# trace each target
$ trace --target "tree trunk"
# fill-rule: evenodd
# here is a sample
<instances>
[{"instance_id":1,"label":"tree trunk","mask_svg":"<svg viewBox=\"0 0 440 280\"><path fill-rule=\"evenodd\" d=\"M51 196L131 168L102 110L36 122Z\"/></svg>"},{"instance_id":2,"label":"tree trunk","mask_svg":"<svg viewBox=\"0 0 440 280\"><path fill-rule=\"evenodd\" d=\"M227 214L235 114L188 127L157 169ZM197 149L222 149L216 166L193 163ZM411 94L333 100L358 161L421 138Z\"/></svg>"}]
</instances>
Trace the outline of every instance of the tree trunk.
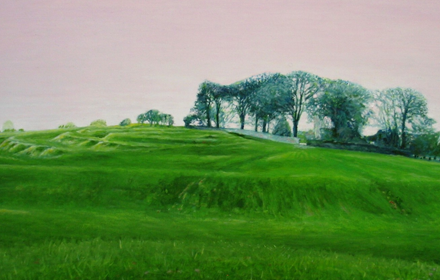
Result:
<instances>
[{"instance_id":1,"label":"tree trunk","mask_svg":"<svg viewBox=\"0 0 440 280\"><path fill-rule=\"evenodd\" d=\"M239 118L240 116L240 129L244 130L242 129L244 129L245 118L245 114L240 114Z\"/></svg>"},{"instance_id":2,"label":"tree trunk","mask_svg":"<svg viewBox=\"0 0 440 280\"><path fill-rule=\"evenodd\" d=\"M334 127L332 129L332 135L334 139L338 139L339 137L338 132L339 128L337 124L336 123L335 121L334 123Z\"/></svg>"},{"instance_id":3,"label":"tree trunk","mask_svg":"<svg viewBox=\"0 0 440 280\"><path fill-rule=\"evenodd\" d=\"M299 122L298 120L294 120L293 123L293 137L297 137L298 131L298 126Z\"/></svg>"},{"instance_id":4,"label":"tree trunk","mask_svg":"<svg viewBox=\"0 0 440 280\"><path fill-rule=\"evenodd\" d=\"M406 143L406 134L403 130L401 140L402 140L401 147L399 148L404 149L405 149Z\"/></svg>"},{"instance_id":5,"label":"tree trunk","mask_svg":"<svg viewBox=\"0 0 440 280\"><path fill-rule=\"evenodd\" d=\"M255 117L255 132L258 132L258 119L259 118Z\"/></svg>"},{"instance_id":6,"label":"tree trunk","mask_svg":"<svg viewBox=\"0 0 440 280\"><path fill-rule=\"evenodd\" d=\"M209 108L206 110L207 114L207 127L212 127L211 124L210 113L210 109Z\"/></svg>"},{"instance_id":7,"label":"tree trunk","mask_svg":"<svg viewBox=\"0 0 440 280\"><path fill-rule=\"evenodd\" d=\"M401 141L402 141L401 145L401 149L404 149L406 145L406 135L405 131L406 125L405 126L407 116L408 115L404 114L402 119L401 134L402 132Z\"/></svg>"},{"instance_id":8,"label":"tree trunk","mask_svg":"<svg viewBox=\"0 0 440 280\"><path fill-rule=\"evenodd\" d=\"M397 126L392 130L391 134L390 145L393 147L398 148L399 146L399 137L398 130Z\"/></svg>"},{"instance_id":9,"label":"tree trunk","mask_svg":"<svg viewBox=\"0 0 440 280\"><path fill-rule=\"evenodd\" d=\"M265 133L266 133L266 127L267 123L265 118L263 118L262 132Z\"/></svg>"},{"instance_id":10,"label":"tree trunk","mask_svg":"<svg viewBox=\"0 0 440 280\"><path fill-rule=\"evenodd\" d=\"M219 120L219 116L221 104L216 104L216 128L217 128L221 127L218 125L220 125Z\"/></svg>"}]
</instances>

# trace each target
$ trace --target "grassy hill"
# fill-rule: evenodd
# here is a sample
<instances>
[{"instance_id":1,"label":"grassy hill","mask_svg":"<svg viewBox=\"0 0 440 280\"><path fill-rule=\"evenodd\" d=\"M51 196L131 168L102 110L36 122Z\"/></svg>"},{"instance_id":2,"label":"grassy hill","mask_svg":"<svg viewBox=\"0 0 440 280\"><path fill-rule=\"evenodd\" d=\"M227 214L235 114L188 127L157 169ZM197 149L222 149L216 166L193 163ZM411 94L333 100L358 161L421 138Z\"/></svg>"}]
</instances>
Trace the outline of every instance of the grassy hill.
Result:
<instances>
[{"instance_id":1,"label":"grassy hill","mask_svg":"<svg viewBox=\"0 0 440 280\"><path fill-rule=\"evenodd\" d=\"M132 126L122 127L59 129L47 131L0 134L0 274L6 279L301 279L440 279L440 225L439 221L440 207L440 164L397 156L303 147L263 140L221 131L160 127Z\"/></svg>"}]
</instances>

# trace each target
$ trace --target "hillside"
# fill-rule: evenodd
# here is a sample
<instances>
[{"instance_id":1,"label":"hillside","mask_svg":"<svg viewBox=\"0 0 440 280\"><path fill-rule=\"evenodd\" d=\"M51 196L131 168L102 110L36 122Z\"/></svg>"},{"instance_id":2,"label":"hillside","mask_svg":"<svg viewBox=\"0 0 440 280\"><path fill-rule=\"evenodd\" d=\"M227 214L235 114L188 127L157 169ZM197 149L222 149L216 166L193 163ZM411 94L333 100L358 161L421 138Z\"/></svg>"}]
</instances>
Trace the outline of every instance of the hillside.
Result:
<instances>
[{"instance_id":1,"label":"hillside","mask_svg":"<svg viewBox=\"0 0 440 280\"><path fill-rule=\"evenodd\" d=\"M439 237L440 164L397 156L315 148L304 149L291 144L279 143L221 131L162 127L133 126L121 127L60 129L47 131L0 134L0 223L4 225L0 231L0 269L8 279L165 279L211 278L216 279L291 279L296 277L302 279L437 279L436 270L440 268L440 246ZM22 253L24 245L28 253Z\"/></svg>"}]
</instances>

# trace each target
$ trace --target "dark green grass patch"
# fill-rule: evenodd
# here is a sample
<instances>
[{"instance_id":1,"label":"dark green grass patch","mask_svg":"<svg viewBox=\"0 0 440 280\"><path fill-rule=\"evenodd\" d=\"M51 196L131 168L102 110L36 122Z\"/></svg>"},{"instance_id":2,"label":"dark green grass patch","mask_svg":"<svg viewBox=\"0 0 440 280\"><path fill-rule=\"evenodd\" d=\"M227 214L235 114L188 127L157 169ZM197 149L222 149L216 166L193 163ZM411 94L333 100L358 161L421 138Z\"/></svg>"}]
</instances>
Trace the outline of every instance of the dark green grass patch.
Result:
<instances>
[{"instance_id":1,"label":"dark green grass patch","mask_svg":"<svg viewBox=\"0 0 440 280\"><path fill-rule=\"evenodd\" d=\"M4 279L437 279L439 275L437 271L438 266L368 256L354 257L349 255L310 250L296 250L285 246L253 245L237 242L216 241L211 243L184 241L149 241L121 239L116 241L105 241L98 239L76 243L70 242L47 242L29 248L30 252L25 257L17 258L19 251L8 250L0 256Z\"/></svg>"},{"instance_id":2,"label":"dark green grass patch","mask_svg":"<svg viewBox=\"0 0 440 280\"><path fill-rule=\"evenodd\" d=\"M138 279L142 277L188 279L195 277L221 279L241 279L245 278L270 279L399 279L436 279L439 260L438 225L419 224L412 222L404 224L392 220L383 222L373 216L335 219L325 216L318 220L311 217L294 220L261 218L261 216L221 215L213 217L212 213L186 214L179 213L145 212L97 209L79 210L68 208L52 208L0 209L0 219L3 225L1 238L4 242L0 250L0 270L11 279L123 279Z\"/></svg>"}]
</instances>

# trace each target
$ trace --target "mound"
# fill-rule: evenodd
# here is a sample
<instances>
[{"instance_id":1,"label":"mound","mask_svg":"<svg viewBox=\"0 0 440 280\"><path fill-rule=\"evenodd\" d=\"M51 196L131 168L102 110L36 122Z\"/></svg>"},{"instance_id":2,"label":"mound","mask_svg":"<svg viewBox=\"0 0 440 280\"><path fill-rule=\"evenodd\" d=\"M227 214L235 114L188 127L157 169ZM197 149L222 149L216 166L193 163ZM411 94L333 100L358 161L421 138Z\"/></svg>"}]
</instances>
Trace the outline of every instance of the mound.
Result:
<instances>
[{"instance_id":1,"label":"mound","mask_svg":"<svg viewBox=\"0 0 440 280\"><path fill-rule=\"evenodd\" d=\"M18 153L18 154L30 156L35 157L39 157L40 155L47 147L41 146L32 145L27 148Z\"/></svg>"},{"instance_id":2,"label":"mound","mask_svg":"<svg viewBox=\"0 0 440 280\"><path fill-rule=\"evenodd\" d=\"M21 143L14 139L7 139L0 145L0 149L13 154L22 155L33 157L54 157L63 154L62 151L53 147L34 145L26 143Z\"/></svg>"},{"instance_id":3,"label":"mound","mask_svg":"<svg viewBox=\"0 0 440 280\"><path fill-rule=\"evenodd\" d=\"M22 143L15 143L14 145L10 146L9 151L10 152L14 153L18 153L28 148L30 146Z\"/></svg>"},{"instance_id":4,"label":"mound","mask_svg":"<svg viewBox=\"0 0 440 280\"><path fill-rule=\"evenodd\" d=\"M15 140L14 142L14 137L9 137L0 144L0 149L5 150L9 150L10 146L15 144L16 142Z\"/></svg>"},{"instance_id":5,"label":"mound","mask_svg":"<svg viewBox=\"0 0 440 280\"><path fill-rule=\"evenodd\" d=\"M79 144L82 140L81 138L74 136L73 136L71 132L65 132L52 139L52 141L65 144L71 145L75 145Z\"/></svg>"},{"instance_id":6,"label":"mound","mask_svg":"<svg viewBox=\"0 0 440 280\"><path fill-rule=\"evenodd\" d=\"M64 153L60 150L52 147L44 150L40 155L40 157L54 157L62 155Z\"/></svg>"},{"instance_id":7,"label":"mound","mask_svg":"<svg viewBox=\"0 0 440 280\"><path fill-rule=\"evenodd\" d=\"M116 148L118 145L114 143L106 142L101 142L103 141L99 142L95 145L91 147L91 149L100 151L101 150L105 150L109 148Z\"/></svg>"},{"instance_id":8,"label":"mound","mask_svg":"<svg viewBox=\"0 0 440 280\"><path fill-rule=\"evenodd\" d=\"M97 144L98 144L99 141L97 140L92 139L88 139L84 141L80 143L79 142L79 146L87 147L91 147Z\"/></svg>"},{"instance_id":9,"label":"mound","mask_svg":"<svg viewBox=\"0 0 440 280\"><path fill-rule=\"evenodd\" d=\"M39 155L40 154L38 153L42 151L42 148L38 148L38 149L34 147L30 144L20 143L19 141L12 137L11 137L7 139L0 145L0 149L7 152L15 154Z\"/></svg>"},{"instance_id":10,"label":"mound","mask_svg":"<svg viewBox=\"0 0 440 280\"><path fill-rule=\"evenodd\" d=\"M60 142L68 139L71 137L71 133L70 132L67 132L63 133L59 135L52 139L52 141Z\"/></svg>"},{"instance_id":11,"label":"mound","mask_svg":"<svg viewBox=\"0 0 440 280\"><path fill-rule=\"evenodd\" d=\"M103 137L101 138L104 140L108 141L112 139L113 137L114 139L115 133L109 133Z\"/></svg>"}]
</instances>

